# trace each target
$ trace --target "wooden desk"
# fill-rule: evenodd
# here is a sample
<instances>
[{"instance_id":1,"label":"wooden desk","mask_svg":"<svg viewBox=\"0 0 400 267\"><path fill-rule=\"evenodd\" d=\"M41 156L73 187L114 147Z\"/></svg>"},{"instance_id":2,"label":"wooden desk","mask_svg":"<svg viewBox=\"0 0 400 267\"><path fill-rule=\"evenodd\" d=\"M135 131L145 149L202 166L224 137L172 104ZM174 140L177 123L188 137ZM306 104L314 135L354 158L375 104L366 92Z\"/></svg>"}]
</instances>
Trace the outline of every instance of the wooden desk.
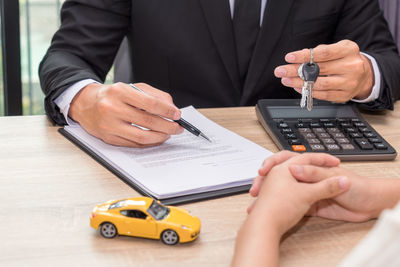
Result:
<instances>
[{"instance_id":1,"label":"wooden desk","mask_svg":"<svg viewBox=\"0 0 400 267\"><path fill-rule=\"evenodd\" d=\"M128 237L118 237L112 240L106 240L89 226L89 215L94 206L107 200L136 196L138 194L58 133L57 128L50 125L45 116L0 118L0 224L1 228L0 257L0 265L5 266L23 265L28 266L73 266L78 265L104 266L228 266L231 261L236 233L246 216L246 209L253 199L247 194L192 204L183 206L202 219L202 231L198 240L193 243L169 247L157 241ZM348 253L373 225L374 221L358 224L330 221L317 218L310 218L302 221L281 244L281 266L333 266ZM275 152L278 150L256 120L254 108L202 109L204 114L223 126ZM367 120L400 152L400 111L388 112L384 115L366 115ZM384 177L400 177L400 164L397 160L392 162L344 163L360 174ZM395 107L400 108L400 102Z\"/></svg>"}]
</instances>

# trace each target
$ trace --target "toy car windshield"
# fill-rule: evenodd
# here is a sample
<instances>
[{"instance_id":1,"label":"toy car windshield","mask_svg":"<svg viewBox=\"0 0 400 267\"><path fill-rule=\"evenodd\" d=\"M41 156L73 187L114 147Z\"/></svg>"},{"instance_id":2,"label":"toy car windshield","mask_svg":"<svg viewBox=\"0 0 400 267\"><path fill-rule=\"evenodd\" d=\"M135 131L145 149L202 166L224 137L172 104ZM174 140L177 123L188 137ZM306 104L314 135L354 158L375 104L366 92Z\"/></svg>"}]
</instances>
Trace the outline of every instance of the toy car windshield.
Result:
<instances>
[{"instance_id":1,"label":"toy car windshield","mask_svg":"<svg viewBox=\"0 0 400 267\"><path fill-rule=\"evenodd\" d=\"M110 205L109 209L114 209L119 208L123 206L124 206L125 202L125 200L121 200L121 201L116 202Z\"/></svg>"},{"instance_id":2,"label":"toy car windshield","mask_svg":"<svg viewBox=\"0 0 400 267\"><path fill-rule=\"evenodd\" d=\"M152 216L157 220L161 220L165 219L168 215L170 211L170 209L158 203L154 200L150 206L147 211Z\"/></svg>"}]
</instances>

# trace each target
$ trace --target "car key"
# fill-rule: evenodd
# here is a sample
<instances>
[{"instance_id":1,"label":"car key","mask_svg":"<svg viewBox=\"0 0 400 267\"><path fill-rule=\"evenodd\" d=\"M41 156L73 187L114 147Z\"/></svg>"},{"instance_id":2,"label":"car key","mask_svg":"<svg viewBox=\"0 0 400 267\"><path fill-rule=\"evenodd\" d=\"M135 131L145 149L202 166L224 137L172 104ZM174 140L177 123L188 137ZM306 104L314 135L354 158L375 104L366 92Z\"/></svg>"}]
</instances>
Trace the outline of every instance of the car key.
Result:
<instances>
[{"instance_id":1,"label":"car key","mask_svg":"<svg viewBox=\"0 0 400 267\"><path fill-rule=\"evenodd\" d=\"M298 71L299 76L304 80L304 83L302 89L302 96L300 104L303 109L307 104L307 108L310 112L311 111L313 107L313 88L316 81L318 77L320 70L318 64L316 64L313 60L313 49L310 49L311 53L311 59L309 63L305 63L301 65Z\"/></svg>"},{"instance_id":2,"label":"car key","mask_svg":"<svg viewBox=\"0 0 400 267\"><path fill-rule=\"evenodd\" d=\"M315 63L306 63L303 67L303 72L304 80L305 82L303 87L306 87L306 91L307 95L306 94L307 102L307 108L310 112L311 111L313 106L313 95L312 97L313 92L313 88L316 80L317 80L319 73L319 66Z\"/></svg>"},{"instance_id":3,"label":"car key","mask_svg":"<svg viewBox=\"0 0 400 267\"><path fill-rule=\"evenodd\" d=\"M307 99L308 93L306 84L305 81L302 87L302 90L301 95L302 95L300 103L300 107L303 108L305 107ZM300 77L300 78L304 80L303 71L304 64L302 64L298 70L298 74Z\"/></svg>"}]
</instances>

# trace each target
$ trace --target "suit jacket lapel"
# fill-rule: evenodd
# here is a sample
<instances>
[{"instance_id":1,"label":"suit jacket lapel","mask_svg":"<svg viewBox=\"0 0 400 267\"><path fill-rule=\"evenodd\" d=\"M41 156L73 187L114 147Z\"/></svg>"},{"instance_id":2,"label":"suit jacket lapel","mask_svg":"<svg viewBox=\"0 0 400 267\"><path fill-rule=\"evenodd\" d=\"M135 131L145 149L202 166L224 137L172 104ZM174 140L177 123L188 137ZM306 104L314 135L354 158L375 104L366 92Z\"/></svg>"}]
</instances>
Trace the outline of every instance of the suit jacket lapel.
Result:
<instances>
[{"instance_id":1,"label":"suit jacket lapel","mask_svg":"<svg viewBox=\"0 0 400 267\"><path fill-rule=\"evenodd\" d=\"M229 3L229 0L199 0L202 7L211 34L223 63L233 84L233 86L239 93L241 89L236 55L235 40L233 34L232 22Z\"/></svg>"},{"instance_id":2,"label":"suit jacket lapel","mask_svg":"<svg viewBox=\"0 0 400 267\"><path fill-rule=\"evenodd\" d=\"M272 53L281 35L281 33L285 24L294 0L268 0L264 15L264 20L262 26L249 68L240 104L244 105L249 99L254 92Z\"/></svg>"}]
</instances>

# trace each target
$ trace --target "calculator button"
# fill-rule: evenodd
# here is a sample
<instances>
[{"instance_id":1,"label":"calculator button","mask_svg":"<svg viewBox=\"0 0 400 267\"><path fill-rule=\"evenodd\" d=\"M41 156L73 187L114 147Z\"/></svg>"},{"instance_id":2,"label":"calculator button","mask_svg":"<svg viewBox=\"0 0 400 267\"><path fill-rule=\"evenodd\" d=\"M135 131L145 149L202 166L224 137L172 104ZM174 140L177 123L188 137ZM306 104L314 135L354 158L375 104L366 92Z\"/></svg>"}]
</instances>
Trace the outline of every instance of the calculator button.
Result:
<instances>
[{"instance_id":1,"label":"calculator button","mask_svg":"<svg viewBox=\"0 0 400 267\"><path fill-rule=\"evenodd\" d=\"M324 128L315 128L313 129L314 133L325 133L326 132Z\"/></svg>"},{"instance_id":2,"label":"calculator button","mask_svg":"<svg viewBox=\"0 0 400 267\"><path fill-rule=\"evenodd\" d=\"M321 128L321 124L319 123L313 122L315 123L310 123L310 127L313 128Z\"/></svg>"},{"instance_id":3,"label":"calculator button","mask_svg":"<svg viewBox=\"0 0 400 267\"><path fill-rule=\"evenodd\" d=\"M328 123L333 121L330 119L320 119L320 121L319 119L320 123Z\"/></svg>"},{"instance_id":4,"label":"calculator button","mask_svg":"<svg viewBox=\"0 0 400 267\"><path fill-rule=\"evenodd\" d=\"M303 133L304 138L308 139L311 138L316 138L316 135L312 133Z\"/></svg>"},{"instance_id":5,"label":"calculator button","mask_svg":"<svg viewBox=\"0 0 400 267\"><path fill-rule=\"evenodd\" d=\"M344 132L349 133L355 133L358 131L354 128L346 128L345 127Z\"/></svg>"},{"instance_id":6,"label":"calculator button","mask_svg":"<svg viewBox=\"0 0 400 267\"><path fill-rule=\"evenodd\" d=\"M354 122L354 126L359 127L366 127L365 123L361 122Z\"/></svg>"},{"instance_id":7,"label":"calculator button","mask_svg":"<svg viewBox=\"0 0 400 267\"><path fill-rule=\"evenodd\" d=\"M342 144L346 144L350 143L349 139L345 138L338 138L336 139L337 143Z\"/></svg>"},{"instance_id":8,"label":"calculator button","mask_svg":"<svg viewBox=\"0 0 400 267\"><path fill-rule=\"evenodd\" d=\"M382 143L375 143L374 146L375 148L380 150L384 150L388 149L388 147Z\"/></svg>"},{"instance_id":9,"label":"calculator button","mask_svg":"<svg viewBox=\"0 0 400 267\"><path fill-rule=\"evenodd\" d=\"M292 133L293 132L292 129L288 128L285 128L281 129L281 131L283 134Z\"/></svg>"},{"instance_id":10,"label":"calculator button","mask_svg":"<svg viewBox=\"0 0 400 267\"><path fill-rule=\"evenodd\" d=\"M298 139L292 139L287 141L290 143L288 144L293 145L301 145L302 144L300 140Z\"/></svg>"},{"instance_id":11,"label":"calculator button","mask_svg":"<svg viewBox=\"0 0 400 267\"><path fill-rule=\"evenodd\" d=\"M381 139L377 138L370 138L367 140L371 143L380 143L383 141Z\"/></svg>"},{"instance_id":12,"label":"calculator button","mask_svg":"<svg viewBox=\"0 0 400 267\"><path fill-rule=\"evenodd\" d=\"M370 130L366 127L362 127L358 129L361 133L365 133L370 132L372 131Z\"/></svg>"},{"instance_id":13,"label":"calculator button","mask_svg":"<svg viewBox=\"0 0 400 267\"><path fill-rule=\"evenodd\" d=\"M344 138L345 137L343 133L332 133L332 136L335 138Z\"/></svg>"},{"instance_id":14,"label":"calculator button","mask_svg":"<svg viewBox=\"0 0 400 267\"><path fill-rule=\"evenodd\" d=\"M356 139L355 140L355 141L359 147L363 150L372 150L373 148L373 146L369 143L367 139L363 138L358 138Z\"/></svg>"},{"instance_id":15,"label":"calculator button","mask_svg":"<svg viewBox=\"0 0 400 267\"><path fill-rule=\"evenodd\" d=\"M369 132L371 133L364 133L364 136L367 138L376 138L377 136L373 133Z\"/></svg>"},{"instance_id":16,"label":"calculator button","mask_svg":"<svg viewBox=\"0 0 400 267\"><path fill-rule=\"evenodd\" d=\"M336 126L335 125L334 123L324 123L324 125L323 123L324 127L328 128L332 128Z\"/></svg>"},{"instance_id":17,"label":"calculator button","mask_svg":"<svg viewBox=\"0 0 400 267\"><path fill-rule=\"evenodd\" d=\"M321 138L330 138L330 135L327 133L317 133L318 137Z\"/></svg>"},{"instance_id":18,"label":"calculator button","mask_svg":"<svg viewBox=\"0 0 400 267\"><path fill-rule=\"evenodd\" d=\"M340 123L340 126L343 128L347 128L352 127L352 124L351 124L347 122L342 122L344 123Z\"/></svg>"},{"instance_id":19,"label":"calculator button","mask_svg":"<svg viewBox=\"0 0 400 267\"><path fill-rule=\"evenodd\" d=\"M311 129L309 128L300 128L297 130L301 133L311 133Z\"/></svg>"},{"instance_id":20,"label":"calculator button","mask_svg":"<svg viewBox=\"0 0 400 267\"><path fill-rule=\"evenodd\" d=\"M340 147L336 144L328 144L326 145L328 150L331 151L335 151L340 150Z\"/></svg>"},{"instance_id":21,"label":"calculator button","mask_svg":"<svg viewBox=\"0 0 400 267\"><path fill-rule=\"evenodd\" d=\"M320 144L321 143L319 139L313 138L309 139L307 139L307 142L310 144Z\"/></svg>"},{"instance_id":22,"label":"calculator button","mask_svg":"<svg viewBox=\"0 0 400 267\"><path fill-rule=\"evenodd\" d=\"M347 122L350 120L343 118L338 118L337 121L340 123Z\"/></svg>"},{"instance_id":23,"label":"calculator button","mask_svg":"<svg viewBox=\"0 0 400 267\"><path fill-rule=\"evenodd\" d=\"M280 129L284 128L288 128L289 127L287 123L281 122L282 123L278 123L278 128L282 128Z\"/></svg>"},{"instance_id":24,"label":"calculator button","mask_svg":"<svg viewBox=\"0 0 400 267\"><path fill-rule=\"evenodd\" d=\"M293 151L298 152L304 152L306 151L306 147L303 145L292 145L292 147Z\"/></svg>"},{"instance_id":25,"label":"calculator button","mask_svg":"<svg viewBox=\"0 0 400 267\"><path fill-rule=\"evenodd\" d=\"M285 138L288 139L297 139L297 135L293 133L288 133L290 134L285 134Z\"/></svg>"},{"instance_id":26,"label":"calculator button","mask_svg":"<svg viewBox=\"0 0 400 267\"><path fill-rule=\"evenodd\" d=\"M354 122L358 122L361 121L357 118L352 118L351 121Z\"/></svg>"},{"instance_id":27,"label":"calculator button","mask_svg":"<svg viewBox=\"0 0 400 267\"><path fill-rule=\"evenodd\" d=\"M364 136L360 133L350 133L349 135L353 138L361 138Z\"/></svg>"},{"instance_id":28,"label":"calculator button","mask_svg":"<svg viewBox=\"0 0 400 267\"><path fill-rule=\"evenodd\" d=\"M311 144L310 146L313 151L325 151L325 147L323 145L319 144Z\"/></svg>"},{"instance_id":29,"label":"calculator button","mask_svg":"<svg viewBox=\"0 0 400 267\"><path fill-rule=\"evenodd\" d=\"M308 126L308 124L301 122L300 122L296 124L296 128L307 128Z\"/></svg>"},{"instance_id":30,"label":"calculator button","mask_svg":"<svg viewBox=\"0 0 400 267\"><path fill-rule=\"evenodd\" d=\"M351 144L341 144L342 149L345 150L353 150L356 148Z\"/></svg>"},{"instance_id":31,"label":"calculator button","mask_svg":"<svg viewBox=\"0 0 400 267\"><path fill-rule=\"evenodd\" d=\"M331 138L326 138L322 139L322 141L325 145L328 144L335 144L335 140Z\"/></svg>"},{"instance_id":32,"label":"calculator button","mask_svg":"<svg viewBox=\"0 0 400 267\"><path fill-rule=\"evenodd\" d=\"M332 134L335 133L340 133L340 130L337 128L328 128L327 131Z\"/></svg>"}]
</instances>

